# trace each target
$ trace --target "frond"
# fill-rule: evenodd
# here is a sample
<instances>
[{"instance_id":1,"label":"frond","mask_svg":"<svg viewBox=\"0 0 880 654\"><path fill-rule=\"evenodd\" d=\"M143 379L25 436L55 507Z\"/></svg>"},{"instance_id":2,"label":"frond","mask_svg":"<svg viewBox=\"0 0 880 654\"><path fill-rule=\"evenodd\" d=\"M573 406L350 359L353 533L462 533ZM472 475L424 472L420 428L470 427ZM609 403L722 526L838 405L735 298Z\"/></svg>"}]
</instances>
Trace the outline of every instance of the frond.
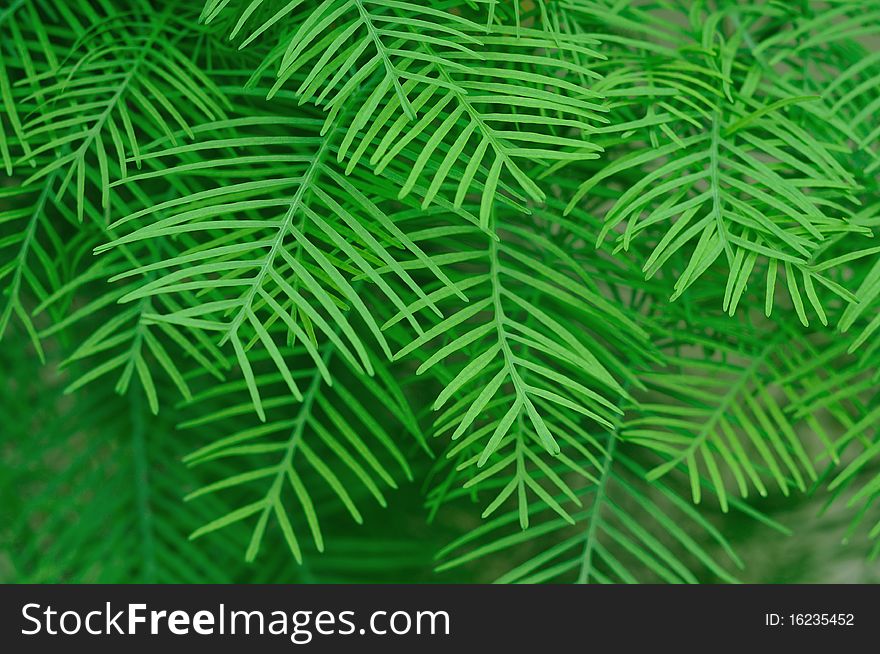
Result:
<instances>
[{"instance_id":1,"label":"frond","mask_svg":"<svg viewBox=\"0 0 880 654\"><path fill-rule=\"evenodd\" d=\"M305 390L299 403L287 390L282 375L276 372L260 375L261 387L266 390L267 421L258 425L244 423L242 428L205 446L187 456L186 463L197 465L235 458L246 471L224 477L189 494L187 501L232 491L245 500L240 506L196 529L190 537L195 539L245 520L254 525L246 551L247 561L255 560L270 522L277 524L293 556L301 563L305 537L310 539L319 553L325 549L320 515L333 504L342 506L355 523L362 523L362 497L387 506L386 492L397 488L399 477L413 478L400 434L405 433L410 443L425 445L418 424L396 380L377 356L370 363L376 374L372 378L352 369L332 341L322 348L317 368L303 367L293 374ZM207 402L223 408L204 412L180 427L214 430L232 418L250 412L243 381L212 386L194 399L194 407ZM289 357L307 360L310 355L304 348L290 348Z\"/></svg>"},{"instance_id":2,"label":"frond","mask_svg":"<svg viewBox=\"0 0 880 654\"><path fill-rule=\"evenodd\" d=\"M839 275L829 275L828 244L860 234L871 235L871 229L855 218L858 185L851 172L838 161L838 152L811 136L794 114L817 98L787 94L779 99L757 95L761 69L749 66L752 55L744 45L746 27L742 27L714 51L714 44L694 42L691 50L673 52L658 45L658 52L635 58L615 73L632 85L636 73L647 88L620 89L619 115L611 117L615 135L627 128L626 145L647 144L653 146L628 151L587 178L569 201L569 210L594 194L600 184L609 186L617 196L606 214L601 240L612 234L619 250L627 251L634 239L649 239L652 251L643 264L646 277L656 274L679 249L688 254L686 267L678 271L673 300L682 295L709 267L726 264L728 281L722 307L733 315L738 304L739 292L755 277L764 277L767 314L778 301L774 293L783 271L787 289L801 322L808 323L807 306L825 323L831 301L852 301L852 294L841 285ZM830 294L830 299L822 299L817 289ZM710 13L708 19L724 18Z\"/></svg>"},{"instance_id":3,"label":"frond","mask_svg":"<svg viewBox=\"0 0 880 654\"><path fill-rule=\"evenodd\" d=\"M584 418L609 427L620 412L619 404L628 395L621 384L633 379L616 354L626 352L629 357L649 356L643 332L630 315L607 302L599 293L598 281L555 244L552 237L498 221L495 225L497 240L471 228L426 231L438 244L443 230L450 240L448 261L457 263L465 276L460 283L472 299L397 352L395 359L417 352L422 362L416 374L432 373L443 381L443 387L432 408L438 412L433 431L454 441L445 456L456 461L453 476L461 475L467 489L505 479L483 514L488 517L513 496L519 505L522 527L528 526L528 494L534 494L548 502L551 493L570 491L562 478L548 472L547 458L557 457L573 471L583 475L579 453L581 434L569 426ZM570 518L565 508L550 502L563 517ZM400 312L385 324L394 324L404 316ZM438 298L452 294L442 288L437 294Z\"/></svg>"},{"instance_id":4,"label":"frond","mask_svg":"<svg viewBox=\"0 0 880 654\"><path fill-rule=\"evenodd\" d=\"M64 204L45 204L34 208L40 226L48 232L47 241L54 246L56 254L49 258L36 240L37 258L44 264L55 263L44 276L51 291L36 287L22 320L47 322L44 316L51 315L51 323L34 332L35 337L44 340L69 337L76 345L68 350L58 367L69 370L72 377L66 389L69 394L106 376L118 374L114 388L120 395L127 393L135 376L139 382L136 386L145 395L151 410L158 413L160 398L157 389L165 385L154 382L157 369L188 399L190 392L181 365L176 362L183 354L220 379L223 375L218 366L227 364L225 359L211 340L200 332L185 332L175 325L151 322L149 316L158 310L173 311L181 309L173 297L148 298L117 311L117 302L140 286L130 279L108 285L107 280L124 273L144 259L152 260L168 250L167 243L118 247L110 256L98 259L92 257L92 249L114 235L103 224L101 207L87 199L82 210L89 219L90 229L82 229L72 209ZM115 209L123 213L132 209L117 194L110 200ZM54 188L48 184L42 193L51 200ZM183 294L182 301L196 301L192 293ZM87 181L96 181L97 171L91 170ZM71 240L67 233L72 226L78 236ZM68 228L63 232L55 231L59 226ZM147 201L143 195L136 200ZM59 266L53 260L65 262Z\"/></svg>"},{"instance_id":5,"label":"frond","mask_svg":"<svg viewBox=\"0 0 880 654\"><path fill-rule=\"evenodd\" d=\"M126 179L127 184L160 179L172 184L209 183L158 204L151 204L115 222L110 228L136 229L97 249L101 252L145 241L157 243L177 235L184 246L171 257L159 257L114 278L151 278L121 298L124 303L184 292L196 294L197 300L173 310L150 314L151 321L220 334L220 345L230 343L246 380L258 415L264 415L259 389L254 379L249 352L268 352L296 400L304 397L268 328L277 321L286 326L290 338L307 348L314 365L320 365L320 355L312 344L316 332L330 341L353 367L372 374L374 368L365 343L342 309L350 306L389 359L391 352L376 320L352 282L360 274L377 287L392 305L402 310L413 330L421 331L417 317L378 270L385 267L432 310L439 311L398 262L394 250L402 249L444 280L446 275L395 224L394 218L383 211L381 198L371 199L347 180L332 163L338 131L321 134L322 122L306 118L290 119L255 117L208 124L197 130L207 138L189 144L151 151L140 156L155 169ZM288 136L265 135L265 127L286 126ZM236 137L223 138L223 131L235 128ZM217 175L227 182L217 187ZM197 164L189 156L197 154Z\"/></svg>"},{"instance_id":6,"label":"frond","mask_svg":"<svg viewBox=\"0 0 880 654\"><path fill-rule=\"evenodd\" d=\"M25 186L41 181L57 170L62 174L59 196L74 184L78 217L82 220L85 202L87 167L96 168L100 173L101 206L109 212L110 178L108 160L115 159L125 177L130 155L140 167L139 140L163 134L173 141L175 130L180 129L192 137L191 124L224 117L223 97L208 78L180 48L181 41L197 38L198 33L186 15L179 15L170 3L160 12L134 12L109 16L92 25L77 40L63 64L41 76L39 88L30 99L40 99L39 107L23 125L24 139L33 147L23 162L38 163L36 171L23 182Z\"/></svg>"},{"instance_id":7,"label":"frond","mask_svg":"<svg viewBox=\"0 0 880 654\"><path fill-rule=\"evenodd\" d=\"M39 80L42 75L56 71L68 48L87 30L82 20L90 21L99 20L99 15L88 1L67 2L63 0L17 0L10 3L0 11L0 96L2 107L0 114L0 158L7 173L11 176L16 161L31 154L31 149L25 137L22 122L42 99Z\"/></svg>"},{"instance_id":8,"label":"frond","mask_svg":"<svg viewBox=\"0 0 880 654\"><path fill-rule=\"evenodd\" d=\"M870 549L872 558L880 554L880 517L877 510L880 497L880 474L876 469L880 416L880 342L865 333L852 332L837 338L801 365L792 377L803 389L792 404L791 411L794 417L819 416L834 437L831 445L832 459L822 475L822 481L831 495L830 504L835 501L853 513L846 540L854 540L859 527L866 526L867 537L876 541Z\"/></svg>"},{"instance_id":9,"label":"frond","mask_svg":"<svg viewBox=\"0 0 880 654\"><path fill-rule=\"evenodd\" d=\"M352 116L336 156L349 172L364 158L378 175L395 159L404 156L409 171L400 195L409 194L420 180L427 189L422 206L431 205L447 179L456 183L450 198L459 207L466 196L479 190L483 197L479 218L485 227L495 197L506 186L515 201L543 201L547 195L534 180L533 170L551 162L593 159L600 150L587 140L596 123L606 122L601 96L589 88L589 81L598 77L585 62L601 58L593 37L547 34L542 31L498 27L487 35L486 28L468 18L467 3L447 2L428 6L389 0L325 0L305 14L295 30L287 31L281 47L273 51L270 61L278 66L278 76L269 96L281 88L293 88L301 103L310 102L326 109L332 122L367 82L372 90ZM299 3L290 3L259 25L242 43L242 48L293 12ZM251 19L252 3L231 32L233 39ZM418 143L417 155L410 160L405 146ZM207 16L214 16L221 6L207 6Z\"/></svg>"},{"instance_id":10,"label":"frond","mask_svg":"<svg viewBox=\"0 0 880 654\"><path fill-rule=\"evenodd\" d=\"M53 287L59 286L63 277L57 264L61 240L57 227L49 217L48 209L52 202L52 185L50 180L41 192L14 186L0 189L0 270L0 279L3 283L3 291L0 297L0 341L5 336L13 317L20 321L28 334L37 353L42 358L43 352L35 325L30 314L31 308L28 297L44 300Z\"/></svg>"},{"instance_id":11,"label":"frond","mask_svg":"<svg viewBox=\"0 0 880 654\"><path fill-rule=\"evenodd\" d=\"M849 351L854 352L860 349L864 344L869 343L866 356L870 358L870 352L877 350L877 340L871 338L880 326L880 257L876 259L854 292L856 301L849 305L843 313L839 325L840 330L845 332L855 325L863 318L867 319L867 324L864 324L858 335L849 345ZM870 254L877 254L880 250L873 248Z\"/></svg>"},{"instance_id":12,"label":"frond","mask_svg":"<svg viewBox=\"0 0 880 654\"><path fill-rule=\"evenodd\" d=\"M799 397L800 388L789 377L808 362L813 349L787 329L769 333L765 328L743 323L734 340L726 340L733 331L729 326L724 337L714 329L712 321L704 319L700 325L706 332L661 331L657 337L665 352L665 368L640 375L647 389L621 427L621 439L653 449L667 460L649 472L648 479L654 480L681 466L688 473L694 502L700 502L703 492L700 477L705 476L723 511L728 511L731 484L744 499L752 488L765 497L770 481L786 496L792 487L804 491L818 477L813 462L821 454L834 451L831 437L811 412L797 418L790 414L789 405ZM814 444L806 436L812 432Z\"/></svg>"},{"instance_id":13,"label":"frond","mask_svg":"<svg viewBox=\"0 0 880 654\"><path fill-rule=\"evenodd\" d=\"M506 559L506 571L496 579L496 583L537 583L571 581L577 583L696 583L707 580L736 581L734 570L744 565L723 534L671 488L662 483L647 483L643 467L626 453L626 445L619 442L613 429L605 435L592 436L583 444L591 453L591 476L588 484L576 492L582 507L574 516L574 525L559 518L546 503L539 502L534 512L538 518L525 532L516 529L517 511L509 512L486 522L438 552L437 571L442 572L478 562ZM767 521L745 505L737 503L750 517ZM784 532L784 527L768 521L770 526Z\"/></svg>"}]
</instances>

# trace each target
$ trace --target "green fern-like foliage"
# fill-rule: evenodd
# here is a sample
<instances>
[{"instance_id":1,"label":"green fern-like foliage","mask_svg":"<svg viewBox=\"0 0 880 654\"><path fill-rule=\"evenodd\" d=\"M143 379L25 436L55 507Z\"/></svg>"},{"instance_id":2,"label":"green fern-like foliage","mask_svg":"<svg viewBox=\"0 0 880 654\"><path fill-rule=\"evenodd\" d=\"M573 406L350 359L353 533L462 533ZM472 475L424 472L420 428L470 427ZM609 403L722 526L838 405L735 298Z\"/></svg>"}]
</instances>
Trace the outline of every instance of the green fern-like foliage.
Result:
<instances>
[{"instance_id":1,"label":"green fern-like foliage","mask_svg":"<svg viewBox=\"0 0 880 654\"><path fill-rule=\"evenodd\" d=\"M610 583L775 581L762 562L816 535L818 523L834 534L827 556L874 560L880 550L880 249L872 238L880 226L880 3L840 0L792 2L551 0L206 0L203 6L171 0L15 0L0 10L0 168L0 433L2 437L0 579L27 582L477 581ZM805 562L784 580L826 580Z\"/></svg>"}]
</instances>

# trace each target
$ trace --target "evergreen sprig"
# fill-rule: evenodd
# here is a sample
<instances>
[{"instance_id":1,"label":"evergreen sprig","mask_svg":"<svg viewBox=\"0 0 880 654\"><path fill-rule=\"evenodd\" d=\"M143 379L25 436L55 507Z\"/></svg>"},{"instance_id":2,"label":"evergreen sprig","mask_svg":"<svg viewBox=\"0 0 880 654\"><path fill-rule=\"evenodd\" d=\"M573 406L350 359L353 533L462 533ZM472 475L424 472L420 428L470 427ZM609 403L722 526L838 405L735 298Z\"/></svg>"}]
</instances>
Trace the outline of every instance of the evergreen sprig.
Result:
<instances>
[{"instance_id":1,"label":"evergreen sprig","mask_svg":"<svg viewBox=\"0 0 880 654\"><path fill-rule=\"evenodd\" d=\"M851 518L845 540L871 557L880 553L880 252L872 238L879 225L880 2L839 0L795 2L550 0L207 0L202 8L173 0L14 0L0 11L0 359L7 374L0 393L4 458L0 577L25 581L496 580L506 582L734 581L751 573L730 525L787 533L799 531L770 515L778 495L791 505L813 497Z\"/></svg>"}]
</instances>

